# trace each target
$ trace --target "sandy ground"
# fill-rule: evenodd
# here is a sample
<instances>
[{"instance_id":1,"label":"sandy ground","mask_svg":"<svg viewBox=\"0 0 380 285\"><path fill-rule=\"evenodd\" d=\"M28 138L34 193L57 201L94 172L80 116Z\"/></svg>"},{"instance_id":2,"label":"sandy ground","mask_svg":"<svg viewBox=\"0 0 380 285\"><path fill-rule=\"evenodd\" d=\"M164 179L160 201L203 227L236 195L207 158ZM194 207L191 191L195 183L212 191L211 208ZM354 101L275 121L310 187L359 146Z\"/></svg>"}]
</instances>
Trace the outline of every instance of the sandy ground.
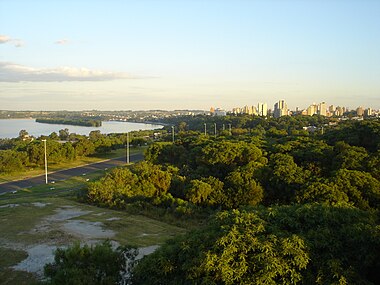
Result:
<instances>
[{"instance_id":1,"label":"sandy ground","mask_svg":"<svg viewBox=\"0 0 380 285\"><path fill-rule=\"evenodd\" d=\"M109 229L105 229L103 223L99 222L92 222L81 219L74 219L90 213L92 211L86 211L70 206L63 206L56 209L54 214L45 218L33 229L28 233L35 234L39 232L49 232L54 230L58 230L69 236L81 241L82 244L95 244L101 239L111 238L115 236L115 232ZM12 269L25 271L37 274L39 277L43 277L43 268L45 264L50 263L54 261L54 251L59 247L67 247L68 244L62 246L62 239L51 240L47 243L42 243L29 246L2 241L1 244L12 249L20 249L24 250L28 253L28 257L18 264L12 267ZM155 251L158 247L157 245L147 247L139 248L139 253L136 259L139 259L146 255ZM44 203L37 202L31 204L36 207L46 207ZM116 242L111 242L115 248L120 244ZM118 220L119 218L114 217L106 220ZM7 207L13 207L16 205L10 205Z\"/></svg>"}]
</instances>

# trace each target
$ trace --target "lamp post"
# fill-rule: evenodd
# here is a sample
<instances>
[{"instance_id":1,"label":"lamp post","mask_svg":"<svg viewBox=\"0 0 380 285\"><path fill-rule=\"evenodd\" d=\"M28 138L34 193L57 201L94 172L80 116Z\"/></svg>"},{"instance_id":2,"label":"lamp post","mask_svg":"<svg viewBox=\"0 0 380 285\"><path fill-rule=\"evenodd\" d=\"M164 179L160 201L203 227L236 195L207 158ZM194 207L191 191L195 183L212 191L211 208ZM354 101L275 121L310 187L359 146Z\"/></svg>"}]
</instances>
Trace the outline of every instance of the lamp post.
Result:
<instances>
[{"instance_id":1,"label":"lamp post","mask_svg":"<svg viewBox=\"0 0 380 285\"><path fill-rule=\"evenodd\" d=\"M130 162L129 146L129 132L127 132L126 147L126 163L129 164Z\"/></svg>"},{"instance_id":2,"label":"lamp post","mask_svg":"<svg viewBox=\"0 0 380 285\"><path fill-rule=\"evenodd\" d=\"M174 144L175 139L174 126L172 126L172 141Z\"/></svg>"},{"instance_id":3,"label":"lamp post","mask_svg":"<svg viewBox=\"0 0 380 285\"><path fill-rule=\"evenodd\" d=\"M214 122L214 133L216 139L217 133L216 122L215 124Z\"/></svg>"},{"instance_id":4,"label":"lamp post","mask_svg":"<svg viewBox=\"0 0 380 285\"><path fill-rule=\"evenodd\" d=\"M207 133L207 127L205 122L204 124L204 134L206 137Z\"/></svg>"},{"instance_id":5,"label":"lamp post","mask_svg":"<svg viewBox=\"0 0 380 285\"><path fill-rule=\"evenodd\" d=\"M47 163L47 148L46 144L47 140L45 139L41 140L44 142L44 152L45 168L45 184L48 184L48 178L47 174L48 176Z\"/></svg>"}]
</instances>

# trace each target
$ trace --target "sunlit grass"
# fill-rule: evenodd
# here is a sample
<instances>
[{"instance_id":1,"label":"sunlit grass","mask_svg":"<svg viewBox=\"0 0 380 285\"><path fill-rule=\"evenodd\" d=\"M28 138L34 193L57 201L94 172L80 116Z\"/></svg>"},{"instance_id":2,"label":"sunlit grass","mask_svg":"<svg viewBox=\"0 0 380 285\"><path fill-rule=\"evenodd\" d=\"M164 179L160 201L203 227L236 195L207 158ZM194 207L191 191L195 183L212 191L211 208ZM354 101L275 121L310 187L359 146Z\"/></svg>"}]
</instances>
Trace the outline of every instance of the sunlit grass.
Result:
<instances>
[{"instance_id":1,"label":"sunlit grass","mask_svg":"<svg viewBox=\"0 0 380 285\"><path fill-rule=\"evenodd\" d=\"M0 247L0 284L29 284L29 285L33 284L37 284L37 280L34 275L23 271L17 271L10 268L11 266L15 265L27 257L29 255L25 251L9 249L9 248Z\"/></svg>"}]
</instances>

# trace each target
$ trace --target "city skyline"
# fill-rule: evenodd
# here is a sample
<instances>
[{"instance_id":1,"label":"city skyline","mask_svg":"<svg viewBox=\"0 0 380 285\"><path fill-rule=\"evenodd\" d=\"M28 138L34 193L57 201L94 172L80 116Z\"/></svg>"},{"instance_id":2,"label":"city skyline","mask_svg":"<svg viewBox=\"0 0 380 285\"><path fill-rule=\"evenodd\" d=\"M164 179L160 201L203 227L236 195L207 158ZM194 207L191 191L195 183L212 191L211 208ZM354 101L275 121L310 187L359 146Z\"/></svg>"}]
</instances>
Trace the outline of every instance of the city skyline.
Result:
<instances>
[{"instance_id":1,"label":"city skyline","mask_svg":"<svg viewBox=\"0 0 380 285\"><path fill-rule=\"evenodd\" d=\"M238 1L88 1L8 1L0 0L0 109L17 110L102 110L201 109L205 110L214 105L227 110L256 102L266 102L269 108L280 100L285 100L289 109L305 109L313 102L328 102L332 105L355 109L360 106L380 109L380 18L380 1Z\"/></svg>"}]
</instances>

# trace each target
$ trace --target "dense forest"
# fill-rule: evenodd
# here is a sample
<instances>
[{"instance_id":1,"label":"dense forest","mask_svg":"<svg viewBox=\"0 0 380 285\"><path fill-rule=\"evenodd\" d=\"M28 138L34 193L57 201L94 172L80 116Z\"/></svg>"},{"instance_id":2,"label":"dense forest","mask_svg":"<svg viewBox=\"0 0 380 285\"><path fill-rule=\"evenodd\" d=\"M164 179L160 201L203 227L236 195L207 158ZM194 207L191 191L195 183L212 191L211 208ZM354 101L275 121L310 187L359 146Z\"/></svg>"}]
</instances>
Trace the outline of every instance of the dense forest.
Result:
<instances>
[{"instance_id":1,"label":"dense forest","mask_svg":"<svg viewBox=\"0 0 380 285\"><path fill-rule=\"evenodd\" d=\"M380 231L379 222L380 188L380 120L348 121L339 122L321 117L283 117L276 119L237 117L214 118L202 116L191 119L178 117L175 126L177 131L174 144L170 133L165 140L151 144L145 154L145 161L129 167L115 168L98 181L90 183L82 198L88 203L125 210L132 206L163 220L171 216L171 221L189 228L188 233L167 242L154 253L135 263L130 278L131 284L378 284L380 268ZM218 129L216 133L203 132L203 124L233 124L232 128ZM309 132L302 127L315 126L317 131Z\"/></svg>"},{"instance_id":2,"label":"dense forest","mask_svg":"<svg viewBox=\"0 0 380 285\"><path fill-rule=\"evenodd\" d=\"M48 281L53 284L71 283L84 284L89 280L94 284L109 284L105 280L123 281L129 284L378 284L380 268L380 121L376 119L359 121L350 120L342 121L320 117L283 117L276 119L243 116L231 117L188 116L174 120L159 141L150 141L145 154L145 161L126 167L114 168L98 181L91 182L80 196L82 201L103 207L137 211L187 228L188 232L167 242L152 254L138 261L134 261L135 253L132 249L116 250L100 245L106 256L116 256L114 260L126 263L122 256L130 255L127 280L116 271L94 275L93 270L103 262L96 248L82 248L78 246L58 252L60 256L86 256L74 261L56 257L56 262L45 267ZM114 139L94 132L87 141L93 144ZM80 138L72 147L81 149ZM113 261L113 268L119 268L120 263ZM206 126L215 126L211 130L205 131ZM62 273L74 272L69 276Z\"/></svg>"}]
</instances>

